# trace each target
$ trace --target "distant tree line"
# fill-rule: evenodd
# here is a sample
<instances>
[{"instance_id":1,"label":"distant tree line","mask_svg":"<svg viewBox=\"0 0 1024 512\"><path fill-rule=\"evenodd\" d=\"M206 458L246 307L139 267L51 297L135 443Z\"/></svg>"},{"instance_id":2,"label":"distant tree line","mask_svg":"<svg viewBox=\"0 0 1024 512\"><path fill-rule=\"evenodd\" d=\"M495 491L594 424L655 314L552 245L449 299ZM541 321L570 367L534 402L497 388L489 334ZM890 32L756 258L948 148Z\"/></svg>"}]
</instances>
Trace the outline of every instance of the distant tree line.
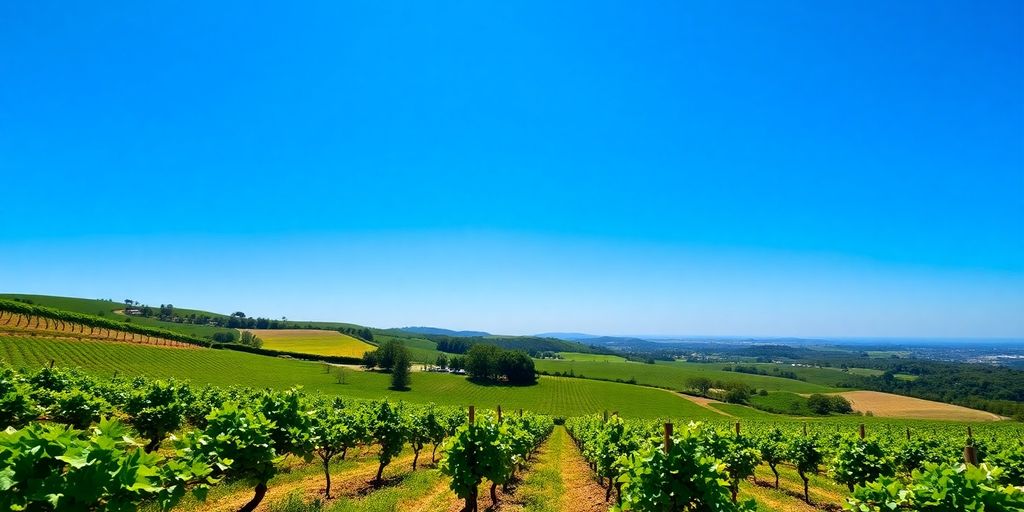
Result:
<instances>
[{"instance_id":1,"label":"distant tree line","mask_svg":"<svg viewBox=\"0 0 1024 512\"><path fill-rule=\"evenodd\" d=\"M538 356L543 352L576 352L610 354L614 353L609 350L580 343L556 339L531 336L462 336L458 337L445 335L419 334L414 336L437 343L437 349L447 353L466 354L472 345L485 344L499 346L507 350L521 351L532 356ZM402 332L400 336L409 336L409 333Z\"/></svg>"},{"instance_id":2,"label":"distant tree line","mask_svg":"<svg viewBox=\"0 0 1024 512\"><path fill-rule=\"evenodd\" d=\"M858 359L854 361L830 362L834 365L842 364L884 370L882 376L869 376L849 374L838 386L893 393L949 403L979 409L1024 421L1024 371L999 366L965 363L953 363L915 359ZM897 374L913 375L918 378L912 380L897 378Z\"/></svg>"},{"instance_id":3,"label":"distant tree line","mask_svg":"<svg viewBox=\"0 0 1024 512\"><path fill-rule=\"evenodd\" d=\"M464 354L468 351L471 344L470 342L463 338L449 337L444 337L434 341L437 345L437 350L452 354Z\"/></svg>"},{"instance_id":4,"label":"distant tree line","mask_svg":"<svg viewBox=\"0 0 1024 512\"><path fill-rule=\"evenodd\" d=\"M752 394L756 393L756 390L743 382L714 380L704 377L694 377L686 380L686 388L691 392L706 397L720 399L730 403L735 403L742 404L747 402ZM712 393L712 390L721 390L716 393Z\"/></svg>"},{"instance_id":5,"label":"distant tree line","mask_svg":"<svg viewBox=\"0 0 1024 512\"><path fill-rule=\"evenodd\" d=\"M502 381L514 385L523 385L534 384L537 378L533 359L524 352L520 351L505 350L494 345L486 344L473 344L465 355L465 370L473 381L496 382Z\"/></svg>"},{"instance_id":6,"label":"distant tree line","mask_svg":"<svg viewBox=\"0 0 1024 512\"><path fill-rule=\"evenodd\" d=\"M838 395L813 394L808 397L807 404L809 409L816 414L825 415L832 413L844 414L848 414L853 412L852 404L845 397Z\"/></svg>"},{"instance_id":7,"label":"distant tree line","mask_svg":"<svg viewBox=\"0 0 1024 512\"><path fill-rule=\"evenodd\" d=\"M772 366L772 371L770 372L762 368L751 366L736 365L723 367L723 371L731 371L739 373L780 377L795 380L806 381L806 379L801 377L794 372L789 370L781 370L777 367Z\"/></svg>"},{"instance_id":8,"label":"distant tree line","mask_svg":"<svg viewBox=\"0 0 1024 512\"><path fill-rule=\"evenodd\" d=\"M159 308L154 308L140 303L131 299L124 299L126 315L158 319L167 322L198 325L207 325L230 329L324 329L324 326L318 326L310 322L305 323L291 322L284 318L280 320L260 317L249 317L243 312L237 311L228 316L218 315L211 315L193 312L186 314L176 310L172 304L161 304ZM374 341L372 330L366 327L352 326L341 326L332 329L341 333L370 342ZM239 337L223 334L219 337L213 336L212 340L223 343L228 343L237 341Z\"/></svg>"},{"instance_id":9,"label":"distant tree line","mask_svg":"<svg viewBox=\"0 0 1024 512\"><path fill-rule=\"evenodd\" d=\"M447 355L443 353L437 357L435 364L439 367L449 369L455 371L464 370L466 358L464 356L454 355Z\"/></svg>"}]
</instances>

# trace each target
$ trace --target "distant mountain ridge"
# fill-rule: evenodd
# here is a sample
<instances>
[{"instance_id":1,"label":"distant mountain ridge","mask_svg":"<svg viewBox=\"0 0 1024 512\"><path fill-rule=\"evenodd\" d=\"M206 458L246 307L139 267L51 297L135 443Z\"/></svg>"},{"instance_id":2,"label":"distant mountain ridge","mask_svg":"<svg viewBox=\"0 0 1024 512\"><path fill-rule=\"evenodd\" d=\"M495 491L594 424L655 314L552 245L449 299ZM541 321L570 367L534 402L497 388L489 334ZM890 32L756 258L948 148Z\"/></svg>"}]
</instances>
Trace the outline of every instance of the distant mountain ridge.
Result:
<instances>
[{"instance_id":1,"label":"distant mountain ridge","mask_svg":"<svg viewBox=\"0 0 1024 512\"><path fill-rule=\"evenodd\" d=\"M440 335L456 337L469 337L490 336L490 333L481 331L457 331L448 329L422 326L414 326L410 327L402 327L397 330L410 333L429 335Z\"/></svg>"},{"instance_id":2,"label":"distant mountain ridge","mask_svg":"<svg viewBox=\"0 0 1024 512\"><path fill-rule=\"evenodd\" d=\"M602 337L600 335L572 332L548 332L534 335L538 337L554 338L558 339L574 341L583 340Z\"/></svg>"}]
</instances>

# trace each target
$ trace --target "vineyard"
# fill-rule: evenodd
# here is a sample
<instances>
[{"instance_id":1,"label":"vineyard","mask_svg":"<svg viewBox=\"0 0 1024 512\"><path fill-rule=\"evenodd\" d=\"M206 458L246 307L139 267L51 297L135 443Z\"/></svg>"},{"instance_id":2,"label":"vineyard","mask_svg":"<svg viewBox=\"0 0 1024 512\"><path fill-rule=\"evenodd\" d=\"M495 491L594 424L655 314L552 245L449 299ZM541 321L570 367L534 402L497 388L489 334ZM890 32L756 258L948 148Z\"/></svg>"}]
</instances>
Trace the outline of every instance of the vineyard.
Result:
<instances>
[{"instance_id":1,"label":"vineyard","mask_svg":"<svg viewBox=\"0 0 1024 512\"><path fill-rule=\"evenodd\" d=\"M345 399L291 389L276 391L194 385L173 380L93 376L74 370L44 367L33 371L0 368L0 417L8 430L0 436L0 508L7 510L120 510L151 509L273 510L287 504L344 510L366 508L440 510L515 509L544 510L837 510L993 510L1020 510L1023 506L1024 452L1020 423L979 424L975 433L953 423L920 423L911 428L893 423L871 424L867 431L855 421L805 424L748 421L696 423L625 419L613 414L572 417L556 428L554 418L519 410L502 412L385 401ZM543 472L580 494L569 504L547 489ZM585 462L571 472L575 459Z\"/></svg>"},{"instance_id":2,"label":"vineyard","mask_svg":"<svg viewBox=\"0 0 1024 512\"><path fill-rule=\"evenodd\" d=\"M51 337L56 333L60 336L116 341L183 348L193 346L210 346L208 341L188 335L159 328L137 325L127 322L110 320L102 317L34 305L10 300L0 299L0 330L18 334L42 334Z\"/></svg>"},{"instance_id":3,"label":"vineyard","mask_svg":"<svg viewBox=\"0 0 1024 512\"><path fill-rule=\"evenodd\" d=\"M782 492L780 474L795 470L803 486L797 494L806 504L816 508L867 511L896 510L931 511L974 510L1024 510L1024 431L1016 424L993 430L984 438L973 436L969 426L933 424L927 429L912 429L891 424L876 426L878 432L868 436L862 423L857 430L831 427L809 432L807 424L735 423L734 429L692 422L677 430L672 423L592 416L568 419L566 427L606 491L606 498L615 497L615 510L764 510L755 499L740 499L740 487L759 471L768 472L775 481L762 486ZM841 503L821 502L821 494L837 496L837 487L848 490ZM818 483L826 492L811 493L812 478L824 473L831 482ZM785 491L766 501L788 496Z\"/></svg>"},{"instance_id":4,"label":"vineyard","mask_svg":"<svg viewBox=\"0 0 1024 512\"><path fill-rule=\"evenodd\" d=\"M266 387L285 390L295 385L302 385L306 391L354 398L371 399L387 398L409 402L464 406L470 404L502 404L511 409L521 408L544 414L578 415L589 414L609 407L630 416L655 418L663 414L690 417L709 417L715 414L671 393L659 390L617 383L564 378L541 377L535 386L483 386L474 384L460 376L427 372L416 372L411 391L389 391L389 376L383 373L348 370L317 363L224 350L182 350L136 344L0 336L0 359L15 367L38 368L54 361L59 366L81 368L96 375L109 377L117 373L152 377L186 379L198 385Z\"/></svg>"}]
</instances>

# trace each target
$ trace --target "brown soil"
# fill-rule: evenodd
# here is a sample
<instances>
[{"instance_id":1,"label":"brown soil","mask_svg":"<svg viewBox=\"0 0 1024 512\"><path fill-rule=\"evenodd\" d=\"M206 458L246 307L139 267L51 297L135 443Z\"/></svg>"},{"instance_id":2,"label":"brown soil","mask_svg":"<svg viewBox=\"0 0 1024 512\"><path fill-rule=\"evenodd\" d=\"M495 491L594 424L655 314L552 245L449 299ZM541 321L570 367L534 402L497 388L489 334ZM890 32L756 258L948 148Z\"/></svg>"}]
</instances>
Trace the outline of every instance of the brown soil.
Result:
<instances>
[{"instance_id":1,"label":"brown soil","mask_svg":"<svg viewBox=\"0 0 1024 512\"><path fill-rule=\"evenodd\" d=\"M560 438L565 445L562 451L562 459L559 465L565 493L562 498L560 510L571 512L606 512L613 503L603 501L607 490L598 483L594 474L580 452L567 433ZM613 489L611 500L615 500L616 496Z\"/></svg>"},{"instance_id":2,"label":"brown soil","mask_svg":"<svg viewBox=\"0 0 1024 512\"><path fill-rule=\"evenodd\" d=\"M854 410L866 413L870 411L874 416L920 419L971 421L995 421L1005 419L996 414L944 403L931 401L899 395L872 391L851 391L839 394L851 402Z\"/></svg>"},{"instance_id":3,"label":"brown soil","mask_svg":"<svg viewBox=\"0 0 1024 512\"><path fill-rule=\"evenodd\" d=\"M382 485L372 482L378 468L377 459L369 457L360 461L354 466L332 473L332 498L363 495L383 487L387 487L400 481L402 476L411 471L412 453L394 459L385 469ZM325 481L322 472L302 479L275 485L272 481L257 511L265 511L273 503L286 497L294 492L300 492L307 498L315 498L324 499ZM252 498L251 491L246 490L216 500L216 503L209 503L206 509L213 512L228 512L237 510Z\"/></svg>"},{"instance_id":4,"label":"brown soil","mask_svg":"<svg viewBox=\"0 0 1024 512\"><path fill-rule=\"evenodd\" d=\"M712 403L722 403L720 401L702 397L697 397L681 393L674 393L702 407L719 414L729 417L735 418L736 416L711 406Z\"/></svg>"},{"instance_id":5,"label":"brown soil","mask_svg":"<svg viewBox=\"0 0 1024 512\"><path fill-rule=\"evenodd\" d=\"M444 479L427 493L410 502L404 502L400 504L399 510L406 512L432 512L438 509L437 502L450 502L456 498L450 490L448 479ZM446 498L441 497L446 494L450 496Z\"/></svg>"}]
</instances>

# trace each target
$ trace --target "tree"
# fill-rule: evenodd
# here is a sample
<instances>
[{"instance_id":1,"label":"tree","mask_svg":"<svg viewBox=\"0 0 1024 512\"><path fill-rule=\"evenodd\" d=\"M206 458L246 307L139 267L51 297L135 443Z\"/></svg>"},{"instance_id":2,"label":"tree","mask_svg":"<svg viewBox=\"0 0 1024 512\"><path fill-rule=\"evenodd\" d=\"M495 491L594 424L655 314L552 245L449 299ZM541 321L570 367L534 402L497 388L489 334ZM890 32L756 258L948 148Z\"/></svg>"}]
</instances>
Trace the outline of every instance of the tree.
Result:
<instances>
[{"instance_id":1,"label":"tree","mask_svg":"<svg viewBox=\"0 0 1024 512\"><path fill-rule=\"evenodd\" d=\"M451 356L449 359L448 368L454 371L457 371L465 369L465 357L459 356Z\"/></svg>"},{"instance_id":2,"label":"tree","mask_svg":"<svg viewBox=\"0 0 1024 512\"><path fill-rule=\"evenodd\" d=\"M391 389L398 390L407 390L410 382L410 367L411 365L408 351L403 345L399 345L395 352L391 374Z\"/></svg>"},{"instance_id":3,"label":"tree","mask_svg":"<svg viewBox=\"0 0 1024 512\"><path fill-rule=\"evenodd\" d=\"M808 407L817 414L825 415L833 412L842 414L852 412L852 404L845 398L838 395L834 395L812 394L808 399Z\"/></svg>"},{"instance_id":4,"label":"tree","mask_svg":"<svg viewBox=\"0 0 1024 512\"><path fill-rule=\"evenodd\" d=\"M472 345L467 353L465 363L466 369L471 378L479 380L491 380L497 377L498 373L497 361L500 348L493 345L478 343Z\"/></svg>"},{"instance_id":5,"label":"tree","mask_svg":"<svg viewBox=\"0 0 1024 512\"><path fill-rule=\"evenodd\" d=\"M378 353L378 366L386 371L390 371L394 364L396 353L400 344L393 340L387 340L381 344L377 351Z\"/></svg>"},{"instance_id":6,"label":"tree","mask_svg":"<svg viewBox=\"0 0 1024 512\"><path fill-rule=\"evenodd\" d=\"M694 377L687 380L687 386L692 389L696 390L702 395L706 395L713 385L711 380L705 377Z\"/></svg>"},{"instance_id":7,"label":"tree","mask_svg":"<svg viewBox=\"0 0 1024 512\"><path fill-rule=\"evenodd\" d=\"M808 408L816 414L823 415L827 415L831 410L831 403L828 397L822 394L812 394L807 401Z\"/></svg>"},{"instance_id":8,"label":"tree","mask_svg":"<svg viewBox=\"0 0 1024 512\"><path fill-rule=\"evenodd\" d=\"M443 353L438 356L435 365L441 368L447 368L448 366L448 358Z\"/></svg>"},{"instance_id":9,"label":"tree","mask_svg":"<svg viewBox=\"0 0 1024 512\"><path fill-rule=\"evenodd\" d=\"M380 344L376 350L364 353L363 360L363 366L370 368L378 367L386 371L390 371L394 365L396 355L403 350L408 359L408 353L403 343L398 341L389 339Z\"/></svg>"},{"instance_id":10,"label":"tree","mask_svg":"<svg viewBox=\"0 0 1024 512\"><path fill-rule=\"evenodd\" d=\"M217 332L212 335L213 341L220 343L234 343L237 339L237 335L233 330L228 332Z\"/></svg>"},{"instance_id":11,"label":"tree","mask_svg":"<svg viewBox=\"0 0 1024 512\"><path fill-rule=\"evenodd\" d=\"M749 393L746 388L742 387L736 387L727 391L725 399L728 403L732 403L741 404L746 402L749 397Z\"/></svg>"},{"instance_id":12,"label":"tree","mask_svg":"<svg viewBox=\"0 0 1024 512\"><path fill-rule=\"evenodd\" d=\"M371 369L376 367L378 363L377 360L377 351L375 350L373 351L368 351L364 352L362 360L362 366L368 369Z\"/></svg>"},{"instance_id":13,"label":"tree","mask_svg":"<svg viewBox=\"0 0 1024 512\"><path fill-rule=\"evenodd\" d=\"M240 344L256 348L261 348L263 344L262 340L249 331L244 331L241 333Z\"/></svg>"},{"instance_id":14,"label":"tree","mask_svg":"<svg viewBox=\"0 0 1024 512\"><path fill-rule=\"evenodd\" d=\"M829 395L830 403L830 409L834 412L842 414L848 414L853 412L852 403L847 399L840 395Z\"/></svg>"},{"instance_id":15,"label":"tree","mask_svg":"<svg viewBox=\"0 0 1024 512\"><path fill-rule=\"evenodd\" d=\"M536 374L533 360L525 353L518 351L503 351L499 353L497 364L499 373L505 376L509 383L518 385L533 384L536 382Z\"/></svg>"}]
</instances>

